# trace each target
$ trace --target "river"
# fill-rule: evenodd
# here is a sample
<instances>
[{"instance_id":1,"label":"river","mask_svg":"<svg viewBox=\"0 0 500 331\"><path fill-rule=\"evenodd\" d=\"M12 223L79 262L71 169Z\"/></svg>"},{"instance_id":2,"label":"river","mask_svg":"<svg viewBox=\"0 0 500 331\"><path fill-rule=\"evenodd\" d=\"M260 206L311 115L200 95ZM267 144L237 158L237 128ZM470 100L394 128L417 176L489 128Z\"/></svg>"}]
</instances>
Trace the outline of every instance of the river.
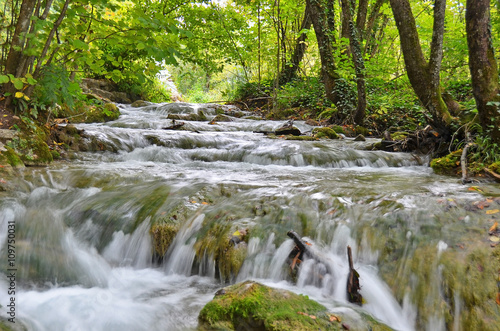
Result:
<instances>
[{"instance_id":1,"label":"river","mask_svg":"<svg viewBox=\"0 0 500 331\"><path fill-rule=\"evenodd\" d=\"M325 305L332 311L364 312L398 330L445 330L445 316L440 310L423 318L415 301L417 285L410 282L403 261L424 242L438 254L461 241L466 234L484 228L485 219L460 208L449 208L450 204L467 204L482 198L479 193L460 183L457 178L436 175L428 166L428 157L409 154L367 150L377 139L357 142L352 139L305 141L274 139L253 131L269 131L278 128L284 122L231 117L231 122L185 121L184 130L164 130L173 124L167 116L173 113L187 114L202 110L210 120L217 114L217 108L205 105L171 104L153 104L138 108L120 104L122 116L114 122L76 125L102 146L105 151L72 153L71 160L55 162L47 167L31 167L20 170L14 191L0 192L0 255L7 256L8 224L15 224L15 295L8 295L10 283L7 261L2 262L0 314L7 317L9 300L16 299L16 325L32 330L196 330L198 312L223 285L209 247L203 256L199 253L200 241L219 223L232 232L244 228L249 230L245 259L238 273L229 276L230 283L252 278L268 285L303 293ZM285 234L292 229L305 237L320 254L328 260L334 273L321 278L315 277L318 266L313 260L304 261L294 282L287 273L286 259L294 243ZM154 245L150 231L152 224L165 217L180 224L180 229L165 255L153 262ZM345 292L348 269L346 245L353 247L354 264L360 275L361 292L366 302L361 309L347 302ZM427 284L430 301L440 299L440 288L437 284ZM294 123L303 133L312 130L303 121ZM483 189L496 190L495 185L485 183ZM398 282L405 286L396 294L394 288Z\"/></svg>"}]
</instances>

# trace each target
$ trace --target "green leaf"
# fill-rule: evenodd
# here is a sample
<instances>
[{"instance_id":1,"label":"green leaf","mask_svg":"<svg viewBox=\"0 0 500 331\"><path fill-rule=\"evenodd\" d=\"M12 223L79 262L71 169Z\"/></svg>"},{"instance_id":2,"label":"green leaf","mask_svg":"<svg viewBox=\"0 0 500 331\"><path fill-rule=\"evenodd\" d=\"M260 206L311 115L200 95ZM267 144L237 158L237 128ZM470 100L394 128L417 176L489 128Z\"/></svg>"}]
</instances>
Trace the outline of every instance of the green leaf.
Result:
<instances>
[{"instance_id":1,"label":"green leaf","mask_svg":"<svg viewBox=\"0 0 500 331\"><path fill-rule=\"evenodd\" d=\"M12 82L14 86L17 90L19 90L23 89L24 85L21 79L17 78L15 78Z\"/></svg>"},{"instance_id":2,"label":"green leaf","mask_svg":"<svg viewBox=\"0 0 500 331\"><path fill-rule=\"evenodd\" d=\"M145 47L144 43L140 42L142 43L140 43L137 45L137 49L140 50L144 49Z\"/></svg>"},{"instance_id":3,"label":"green leaf","mask_svg":"<svg viewBox=\"0 0 500 331\"><path fill-rule=\"evenodd\" d=\"M78 39L74 40L73 40L72 44L76 49L87 50L89 49L89 45L82 41Z\"/></svg>"},{"instance_id":4,"label":"green leaf","mask_svg":"<svg viewBox=\"0 0 500 331\"><path fill-rule=\"evenodd\" d=\"M9 77L5 75L0 75L0 84L8 83L9 81Z\"/></svg>"}]
</instances>

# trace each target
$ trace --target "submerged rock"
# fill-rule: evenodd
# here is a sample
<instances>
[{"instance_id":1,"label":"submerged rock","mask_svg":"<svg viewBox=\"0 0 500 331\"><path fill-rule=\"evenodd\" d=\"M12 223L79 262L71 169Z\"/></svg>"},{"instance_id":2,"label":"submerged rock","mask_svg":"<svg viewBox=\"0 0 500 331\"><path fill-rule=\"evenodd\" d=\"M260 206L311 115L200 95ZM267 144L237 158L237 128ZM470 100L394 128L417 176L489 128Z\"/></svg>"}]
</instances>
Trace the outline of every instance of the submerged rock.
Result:
<instances>
[{"instance_id":1,"label":"submerged rock","mask_svg":"<svg viewBox=\"0 0 500 331\"><path fill-rule=\"evenodd\" d=\"M310 299L306 296L296 294L287 290L271 288L253 281L245 281L225 288L216 292L213 300L202 309L198 317L199 326L200 330L299 330L303 331L332 330L391 330L391 329L367 316L362 316L353 310L345 309L338 313L331 313L322 305Z\"/></svg>"}]
</instances>

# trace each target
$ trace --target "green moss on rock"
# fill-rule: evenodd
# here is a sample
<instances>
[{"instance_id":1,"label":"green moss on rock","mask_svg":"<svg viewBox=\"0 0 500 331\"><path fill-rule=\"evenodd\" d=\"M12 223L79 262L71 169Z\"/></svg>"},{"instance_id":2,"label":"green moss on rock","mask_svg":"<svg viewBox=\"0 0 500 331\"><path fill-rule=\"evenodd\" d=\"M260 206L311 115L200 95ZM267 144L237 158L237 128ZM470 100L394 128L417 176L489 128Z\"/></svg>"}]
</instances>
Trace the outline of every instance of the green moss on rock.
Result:
<instances>
[{"instance_id":1,"label":"green moss on rock","mask_svg":"<svg viewBox=\"0 0 500 331\"><path fill-rule=\"evenodd\" d=\"M431 168L433 169L435 173L439 174L450 175L456 175L460 166L460 161L462 150L460 149L449 154L441 158L437 158L432 160L430 164Z\"/></svg>"},{"instance_id":2,"label":"green moss on rock","mask_svg":"<svg viewBox=\"0 0 500 331\"><path fill-rule=\"evenodd\" d=\"M12 148L8 147L6 147L6 151L0 152L0 158L3 159L3 160L0 160L0 163L4 163L3 162L4 159L8 164L14 168L20 168L24 167L24 164L20 157Z\"/></svg>"},{"instance_id":3,"label":"green moss on rock","mask_svg":"<svg viewBox=\"0 0 500 331\"><path fill-rule=\"evenodd\" d=\"M200 330L244 330L248 331L267 330L277 331L294 330L308 331L327 330L344 330L348 328L355 330L391 331L392 329L363 313L359 314L354 311L347 311L331 313L322 305L310 299L306 296L296 294L287 290L271 288L253 281L247 281L219 290L212 301L207 304L201 311L198 317Z\"/></svg>"},{"instance_id":4,"label":"green moss on rock","mask_svg":"<svg viewBox=\"0 0 500 331\"><path fill-rule=\"evenodd\" d=\"M203 308L198 317L199 325L201 330L235 330L239 329L252 330L311 330L326 329L341 330L341 326L338 322L337 328L333 328L329 320L316 318L320 315L326 316L326 308L318 303L306 297L285 290L273 289L252 281L246 281L226 288L218 292L214 299Z\"/></svg>"},{"instance_id":5,"label":"green moss on rock","mask_svg":"<svg viewBox=\"0 0 500 331\"><path fill-rule=\"evenodd\" d=\"M170 219L164 220L152 225L150 232L152 238L154 251L154 255L160 258L164 256L174 239L180 228L180 222Z\"/></svg>"},{"instance_id":6,"label":"green moss on rock","mask_svg":"<svg viewBox=\"0 0 500 331\"><path fill-rule=\"evenodd\" d=\"M319 138L338 139L340 138L338 134L332 128L328 127L323 127L319 128L314 128L312 132L314 137Z\"/></svg>"}]
</instances>

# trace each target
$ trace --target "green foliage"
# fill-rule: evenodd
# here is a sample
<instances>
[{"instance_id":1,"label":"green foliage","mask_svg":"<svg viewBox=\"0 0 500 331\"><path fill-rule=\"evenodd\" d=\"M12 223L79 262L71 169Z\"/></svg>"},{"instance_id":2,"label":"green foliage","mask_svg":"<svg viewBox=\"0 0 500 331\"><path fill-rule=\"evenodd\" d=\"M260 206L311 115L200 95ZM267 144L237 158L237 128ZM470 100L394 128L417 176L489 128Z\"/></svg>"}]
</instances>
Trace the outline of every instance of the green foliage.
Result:
<instances>
[{"instance_id":1,"label":"green foliage","mask_svg":"<svg viewBox=\"0 0 500 331\"><path fill-rule=\"evenodd\" d=\"M82 98L81 91L78 83L69 79L69 74L63 66L50 65L43 68L41 75L35 88L33 94L33 104L39 107L43 107L44 108L52 106L56 104L62 105L66 105L70 108L73 108L78 100Z\"/></svg>"},{"instance_id":2,"label":"green foliage","mask_svg":"<svg viewBox=\"0 0 500 331\"><path fill-rule=\"evenodd\" d=\"M280 108L286 108L301 107L313 110L323 109L325 104L329 104L325 97L325 91L324 86L318 78L314 77L302 80L295 80L281 87L278 92L278 104Z\"/></svg>"},{"instance_id":3,"label":"green foliage","mask_svg":"<svg viewBox=\"0 0 500 331\"><path fill-rule=\"evenodd\" d=\"M470 80L461 80L459 81L451 81L447 84L446 89L446 91L450 93L452 95L453 99L459 102L463 102L468 101L473 99L472 86L472 84Z\"/></svg>"}]
</instances>

